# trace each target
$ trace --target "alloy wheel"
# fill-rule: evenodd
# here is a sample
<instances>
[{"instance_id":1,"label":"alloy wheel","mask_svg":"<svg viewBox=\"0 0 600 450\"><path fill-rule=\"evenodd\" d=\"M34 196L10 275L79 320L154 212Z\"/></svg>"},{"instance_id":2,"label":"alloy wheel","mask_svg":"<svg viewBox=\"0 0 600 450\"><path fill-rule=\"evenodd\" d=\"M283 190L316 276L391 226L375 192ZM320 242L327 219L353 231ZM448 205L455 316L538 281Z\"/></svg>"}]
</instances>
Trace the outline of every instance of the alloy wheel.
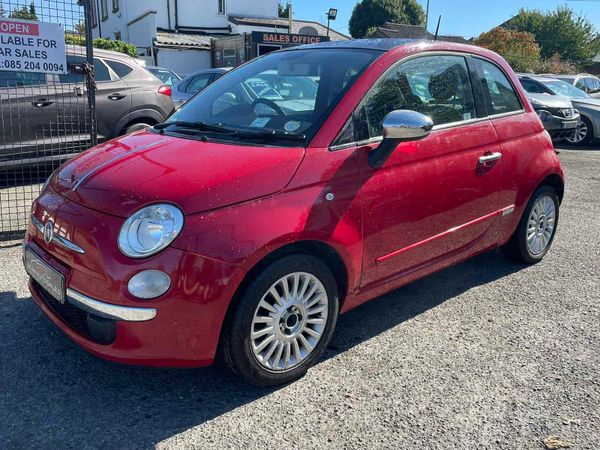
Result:
<instances>
[{"instance_id":1,"label":"alloy wheel","mask_svg":"<svg viewBox=\"0 0 600 450\"><path fill-rule=\"evenodd\" d=\"M567 137L567 141L572 144L578 144L582 142L586 137L588 133L588 127L586 123L582 120L580 120L575 130Z\"/></svg>"},{"instance_id":2,"label":"alloy wheel","mask_svg":"<svg viewBox=\"0 0 600 450\"><path fill-rule=\"evenodd\" d=\"M556 216L556 207L552 198L547 195L542 195L535 203L528 218L527 233L527 247L530 253L535 256L540 254L546 250L552 238L555 226Z\"/></svg>"},{"instance_id":3,"label":"alloy wheel","mask_svg":"<svg viewBox=\"0 0 600 450\"><path fill-rule=\"evenodd\" d=\"M327 293L323 285L316 276L305 272L294 272L281 278L273 284L263 296L256 309L253 318L250 333L252 351L257 361L265 368L272 371L288 371L297 366L309 356L320 340L325 329L327 321L329 303Z\"/></svg>"}]
</instances>

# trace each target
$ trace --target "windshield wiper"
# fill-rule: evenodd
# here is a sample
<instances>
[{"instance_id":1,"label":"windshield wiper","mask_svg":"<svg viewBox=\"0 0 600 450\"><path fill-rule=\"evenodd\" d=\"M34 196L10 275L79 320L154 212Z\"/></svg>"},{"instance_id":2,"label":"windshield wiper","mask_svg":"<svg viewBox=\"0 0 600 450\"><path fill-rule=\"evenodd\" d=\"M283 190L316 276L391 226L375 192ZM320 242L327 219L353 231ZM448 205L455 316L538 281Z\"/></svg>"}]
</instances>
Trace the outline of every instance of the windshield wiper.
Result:
<instances>
[{"instance_id":1,"label":"windshield wiper","mask_svg":"<svg viewBox=\"0 0 600 450\"><path fill-rule=\"evenodd\" d=\"M169 122L165 122L159 123L153 126L154 129L160 130L161 134L164 133L165 129L171 126L176 126L178 127L192 129L200 131L222 133L231 135L235 135L239 132L217 124L208 124L204 122L200 121L195 122L189 121L171 121Z\"/></svg>"},{"instance_id":2,"label":"windshield wiper","mask_svg":"<svg viewBox=\"0 0 600 450\"><path fill-rule=\"evenodd\" d=\"M283 140L302 141L306 139L306 137L304 134L292 133L283 131L279 131L272 129L259 129L255 130L238 130L238 137L242 138L245 137L251 138L256 137L267 139L272 139L276 140L278 139Z\"/></svg>"}]
</instances>

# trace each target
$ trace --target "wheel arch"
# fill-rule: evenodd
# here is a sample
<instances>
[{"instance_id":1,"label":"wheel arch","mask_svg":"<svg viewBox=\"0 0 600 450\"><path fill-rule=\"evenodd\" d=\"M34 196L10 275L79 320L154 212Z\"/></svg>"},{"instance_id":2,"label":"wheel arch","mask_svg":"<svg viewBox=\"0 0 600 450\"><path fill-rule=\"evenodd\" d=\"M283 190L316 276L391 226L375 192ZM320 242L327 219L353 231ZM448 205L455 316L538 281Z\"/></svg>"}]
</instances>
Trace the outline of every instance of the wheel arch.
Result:
<instances>
[{"instance_id":1,"label":"wheel arch","mask_svg":"<svg viewBox=\"0 0 600 450\"><path fill-rule=\"evenodd\" d=\"M560 203L562 202L564 195L564 182L561 176L555 173L554 173L545 177L538 186L538 188L542 186L549 186L553 188L556 192Z\"/></svg>"},{"instance_id":2,"label":"wheel arch","mask_svg":"<svg viewBox=\"0 0 600 450\"><path fill-rule=\"evenodd\" d=\"M321 241L313 240L302 240L296 242L284 245L272 251L259 260L244 276L242 280L236 289L228 306L221 326L219 346L224 332L231 322L234 311L240 301L243 292L256 276L269 265L281 258L295 254L308 254L317 258L327 265L332 272L336 281L339 292L339 305L341 310L348 291L348 273L346 265L341 255L335 248L328 244Z\"/></svg>"}]
</instances>

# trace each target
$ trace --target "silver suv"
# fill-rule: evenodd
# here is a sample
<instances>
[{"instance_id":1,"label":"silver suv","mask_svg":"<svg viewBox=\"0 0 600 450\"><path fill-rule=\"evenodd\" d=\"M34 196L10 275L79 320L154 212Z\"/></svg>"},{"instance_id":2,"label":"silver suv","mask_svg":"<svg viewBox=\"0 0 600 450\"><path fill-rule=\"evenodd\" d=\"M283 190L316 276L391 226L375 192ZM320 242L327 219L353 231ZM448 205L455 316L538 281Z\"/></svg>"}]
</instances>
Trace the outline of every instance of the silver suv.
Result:
<instances>
[{"instance_id":1,"label":"silver suv","mask_svg":"<svg viewBox=\"0 0 600 450\"><path fill-rule=\"evenodd\" d=\"M44 163L50 165L65 160L89 146L89 117L85 77L82 66L85 60L85 51L83 47L67 46L67 56L68 74L25 73L0 71L0 169ZM170 87L164 85L135 59L124 54L105 50L94 49L94 63L96 86L96 101L98 140L103 141L165 120L174 110Z\"/></svg>"},{"instance_id":2,"label":"silver suv","mask_svg":"<svg viewBox=\"0 0 600 450\"><path fill-rule=\"evenodd\" d=\"M600 79L594 75L586 74L580 74L578 75L552 75L556 78L565 81L583 91L589 95L594 98L600 98Z\"/></svg>"}]
</instances>

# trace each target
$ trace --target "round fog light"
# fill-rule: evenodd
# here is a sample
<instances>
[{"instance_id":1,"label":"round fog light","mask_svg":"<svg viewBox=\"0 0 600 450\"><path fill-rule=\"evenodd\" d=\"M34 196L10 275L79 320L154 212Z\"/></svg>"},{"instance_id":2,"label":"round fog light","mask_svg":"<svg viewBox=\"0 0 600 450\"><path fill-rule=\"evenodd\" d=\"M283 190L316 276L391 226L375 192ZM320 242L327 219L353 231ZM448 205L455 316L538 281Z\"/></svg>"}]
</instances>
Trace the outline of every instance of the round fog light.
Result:
<instances>
[{"instance_id":1,"label":"round fog light","mask_svg":"<svg viewBox=\"0 0 600 450\"><path fill-rule=\"evenodd\" d=\"M131 295L141 299L150 299L158 297L163 294L169 289L171 282L169 276L164 272L156 270L147 270L138 273L131 278L128 283L128 289Z\"/></svg>"}]
</instances>

